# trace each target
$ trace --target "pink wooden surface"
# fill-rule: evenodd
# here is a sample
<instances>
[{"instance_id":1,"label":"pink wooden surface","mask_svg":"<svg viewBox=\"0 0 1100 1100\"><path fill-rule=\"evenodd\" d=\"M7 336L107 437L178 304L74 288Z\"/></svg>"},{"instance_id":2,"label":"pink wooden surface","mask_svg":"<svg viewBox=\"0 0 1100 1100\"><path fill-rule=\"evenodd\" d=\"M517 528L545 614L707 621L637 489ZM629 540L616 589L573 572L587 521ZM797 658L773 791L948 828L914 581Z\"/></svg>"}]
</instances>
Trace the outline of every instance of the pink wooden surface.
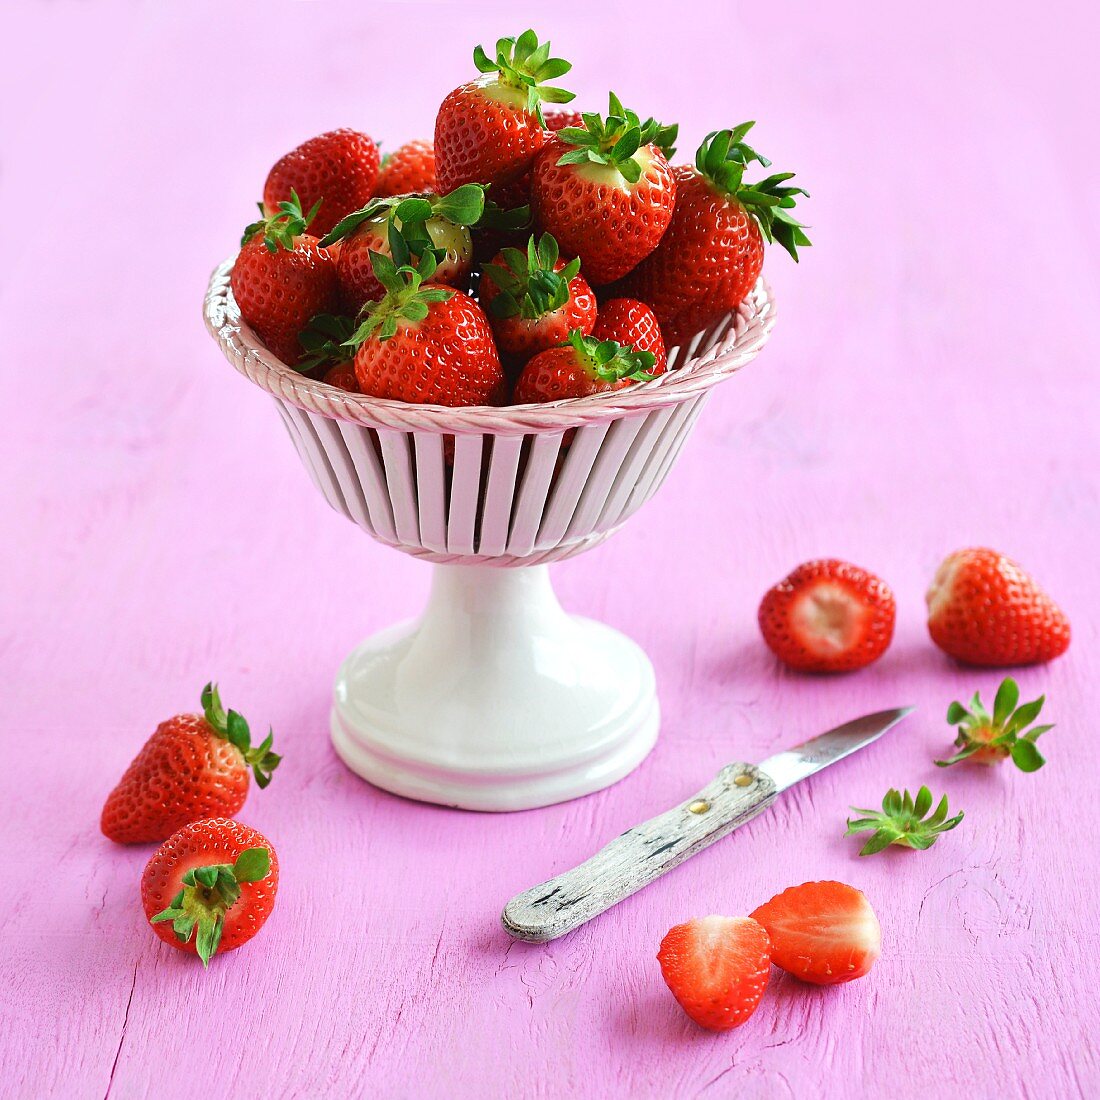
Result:
<instances>
[{"instance_id":1,"label":"pink wooden surface","mask_svg":"<svg viewBox=\"0 0 1100 1100\"><path fill-rule=\"evenodd\" d=\"M681 120L685 152L710 128L758 117L760 147L810 187L814 245L800 268L770 257L781 321L766 355L718 392L663 492L609 544L555 570L563 602L632 633L656 660L666 722L655 754L616 789L566 805L512 816L476 816L404 802L368 788L337 763L326 734L329 683L339 660L364 635L420 607L429 570L377 546L328 511L301 469L270 403L231 371L203 330L198 312L208 270L231 250L270 162L298 139L339 124L364 127L389 143L429 133L438 99L468 74L472 44L521 29L514 4L11 6L6 12L0 193L10 221L2 289L6 430L0 554L2 730L0 1078L9 1097L91 1097L276 1096L646 1097L1097 1096L1095 874L1097 569L1096 172L1090 14L1058 3L1026 16L990 5L888 6L691 5L692 17L652 29L664 6L632 4L613 31L611 5L557 3L538 28L573 62L581 102L599 108L608 85L642 110ZM286 761L268 792L254 793L241 816L275 841L284 871L278 906L262 937L206 972L156 941L142 920L136 884L148 851L114 848L97 831L101 799L159 718L190 706L207 676L257 724L273 723ZM904 703L921 711L887 741L788 795L774 811L572 937L547 947L510 944L496 924L504 900L697 787L729 758L751 759L866 710ZM1067 658L1020 674L1024 693L1050 693L1049 767L1035 775L932 767L951 736L941 717L949 700L999 679L954 668L925 639L922 592L941 556L971 542L1011 551L1066 604L1076 632ZM862 886L881 914L886 952L870 979L824 993L777 976L755 1018L726 1037L696 1031L666 995L653 956L664 930L694 913L742 913L787 884L825 876ZM779 671L759 641L753 616L762 591L802 558L847 556L887 577L900 598L897 641L879 666L843 680L806 679ZM871 804L892 784L947 789L967 820L925 855L896 851L862 862L841 835L848 803Z\"/></svg>"}]
</instances>

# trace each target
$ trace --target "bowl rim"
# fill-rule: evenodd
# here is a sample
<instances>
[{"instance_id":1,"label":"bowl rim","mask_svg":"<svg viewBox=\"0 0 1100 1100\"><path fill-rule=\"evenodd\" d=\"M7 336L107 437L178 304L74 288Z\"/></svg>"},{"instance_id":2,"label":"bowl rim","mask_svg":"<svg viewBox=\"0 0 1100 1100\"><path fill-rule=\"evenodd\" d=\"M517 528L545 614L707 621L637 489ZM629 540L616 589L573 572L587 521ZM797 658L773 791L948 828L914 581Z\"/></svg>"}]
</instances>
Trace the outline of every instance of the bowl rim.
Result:
<instances>
[{"instance_id":1,"label":"bowl rim","mask_svg":"<svg viewBox=\"0 0 1100 1100\"><path fill-rule=\"evenodd\" d=\"M523 434L554 432L639 415L695 397L746 365L765 345L777 317L770 288L762 276L740 306L711 328L693 337L672 369L652 380L610 393L530 405L453 407L409 403L350 393L300 374L269 352L241 316L229 285L235 256L225 260L212 272L204 302L204 318L207 328L237 370L279 400L332 419L347 421L378 429L456 433ZM669 349L670 363L675 349Z\"/></svg>"}]
</instances>

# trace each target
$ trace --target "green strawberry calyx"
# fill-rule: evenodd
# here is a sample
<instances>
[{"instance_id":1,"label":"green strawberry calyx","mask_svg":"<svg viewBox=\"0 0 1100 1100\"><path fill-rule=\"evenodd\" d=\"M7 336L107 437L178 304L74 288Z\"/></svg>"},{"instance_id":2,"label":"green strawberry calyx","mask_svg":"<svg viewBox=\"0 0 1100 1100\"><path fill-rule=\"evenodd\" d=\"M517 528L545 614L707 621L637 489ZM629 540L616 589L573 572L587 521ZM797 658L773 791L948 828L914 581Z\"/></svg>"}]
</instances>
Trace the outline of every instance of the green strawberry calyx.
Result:
<instances>
[{"instance_id":1,"label":"green strawberry calyx","mask_svg":"<svg viewBox=\"0 0 1100 1100\"><path fill-rule=\"evenodd\" d=\"M799 195L809 197L805 189L786 185L795 173L776 173L754 183L744 183L743 176L748 166L754 161L766 168L772 164L743 140L756 123L749 121L731 129L713 132L706 137L697 152L695 166L721 193L743 206L757 222L768 243L779 243L797 263L799 247L811 247L811 242L804 231L806 227L791 214Z\"/></svg>"},{"instance_id":2,"label":"green strawberry calyx","mask_svg":"<svg viewBox=\"0 0 1100 1100\"><path fill-rule=\"evenodd\" d=\"M571 148L558 159L558 165L600 164L615 168L628 183L636 183L644 167L636 156L638 150L649 145L656 145L668 159L674 155L678 124L664 125L651 118L641 121L635 112L625 109L615 94L610 92L608 113L605 119L597 113L582 113L584 127L566 127L557 132L557 137Z\"/></svg>"},{"instance_id":3,"label":"green strawberry calyx","mask_svg":"<svg viewBox=\"0 0 1100 1100\"><path fill-rule=\"evenodd\" d=\"M246 226L241 241L242 247L262 233L264 245L270 253L275 253L281 248L289 251L293 250L295 238L305 233L317 214L323 200L319 199L308 213L303 213L300 198L292 188L290 198L280 203L276 212L268 217L263 203L258 204L262 218Z\"/></svg>"},{"instance_id":4,"label":"green strawberry calyx","mask_svg":"<svg viewBox=\"0 0 1100 1100\"><path fill-rule=\"evenodd\" d=\"M225 915L241 897L241 883L256 882L265 879L270 871L270 853L266 847L254 847L241 852L233 864L215 864L191 869L183 876L182 886L166 908L150 918L152 924L171 920L174 932L181 943L189 943L194 934L196 951L205 968L218 949L223 933Z\"/></svg>"},{"instance_id":5,"label":"green strawberry calyx","mask_svg":"<svg viewBox=\"0 0 1100 1100\"><path fill-rule=\"evenodd\" d=\"M578 363L591 377L607 383L613 383L626 379L637 382L650 381L656 376L650 373L656 358L651 352L636 350L612 340L599 340L585 335L577 328L570 332L567 343L574 349Z\"/></svg>"},{"instance_id":6,"label":"green strawberry calyx","mask_svg":"<svg viewBox=\"0 0 1100 1100\"><path fill-rule=\"evenodd\" d=\"M364 222L386 218L387 227L396 225L406 243L412 248L416 242L430 248L431 244L425 224L435 217L459 226L471 227L479 223L485 211L485 186L475 183L461 185L445 195L419 194L380 197L371 199L364 207L347 215L320 241L323 248L349 236Z\"/></svg>"},{"instance_id":7,"label":"green strawberry calyx","mask_svg":"<svg viewBox=\"0 0 1100 1100\"><path fill-rule=\"evenodd\" d=\"M874 833L860 851L859 856L868 856L882 851L892 844L923 851L933 845L940 834L955 828L964 818L963 812L948 818L948 798L944 795L933 813L928 816L934 798L927 786L921 786L915 798L907 791L889 790L883 799L881 811L851 807L863 817L847 820L846 836L868 831Z\"/></svg>"},{"instance_id":8,"label":"green strawberry calyx","mask_svg":"<svg viewBox=\"0 0 1100 1100\"><path fill-rule=\"evenodd\" d=\"M1009 758L1023 772L1034 772L1046 763L1035 742L1042 734L1053 728L1052 724L1033 726L1045 702L1045 696L1019 706L1019 687L1012 678L1004 678L995 695L992 715L982 704L979 693L975 692L968 708L956 701L951 703L946 716L948 723L958 727L955 745L959 750L953 757L935 762L938 766L947 767L971 758L977 763L994 764Z\"/></svg>"},{"instance_id":9,"label":"green strawberry calyx","mask_svg":"<svg viewBox=\"0 0 1100 1100\"><path fill-rule=\"evenodd\" d=\"M306 327L299 335L299 341L306 354L293 368L301 373L318 367L338 364L352 359L355 353L345 344L356 328L354 320L346 315L318 314L312 318Z\"/></svg>"},{"instance_id":10,"label":"green strawberry calyx","mask_svg":"<svg viewBox=\"0 0 1100 1100\"><path fill-rule=\"evenodd\" d=\"M534 321L563 307L570 300L570 283L580 272L580 259L574 258L558 271L559 249L556 238L546 232L536 241L534 234L530 237L526 252L511 247L502 249L498 262L487 264L483 271L500 292L490 301L489 312L497 318L520 317L525 320Z\"/></svg>"},{"instance_id":11,"label":"green strawberry calyx","mask_svg":"<svg viewBox=\"0 0 1100 1100\"><path fill-rule=\"evenodd\" d=\"M263 789L270 783L272 774L282 757L272 752L273 733L270 729L266 738L257 746L251 745L251 735L247 721L236 711L223 709L217 686L211 682L204 687L201 697L204 718L215 734L233 744L241 753L247 765L251 767L258 786Z\"/></svg>"},{"instance_id":12,"label":"green strawberry calyx","mask_svg":"<svg viewBox=\"0 0 1100 1100\"><path fill-rule=\"evenodd\" d=\"M545 125L541 103L568 103L574 98L575 94L562 88L545 85L544 81L555 79L571 70L572 64L562 59L550 57L550 42L540 43L534 30L528 29L517 38L501 38L496 43L495 58L490 58L479 44L473 52L474 63L479 72L487 75L495 73L499 84L524 92L526 96L526 110L537 117L540 127Z\"/></svg>"},{"instance_id":13,"label":"green strawberry calyx","mask_svg":"<svg viewBox=\"0 0 1100 1100\"><path fill-rule=\"evenodd\" d=\"M370 258L375 276L387 293L379 300L366 303L360 314L360 324L344 344L355 352L371 336L384 341L396 335L400 321L419 322L428 317L430 304L448 301L456 291L448 287L427 284L438 266L432 251L425 251L416 267L408 263L398 266L391 257L372 250Z\"/></svg>"}]
</instances>

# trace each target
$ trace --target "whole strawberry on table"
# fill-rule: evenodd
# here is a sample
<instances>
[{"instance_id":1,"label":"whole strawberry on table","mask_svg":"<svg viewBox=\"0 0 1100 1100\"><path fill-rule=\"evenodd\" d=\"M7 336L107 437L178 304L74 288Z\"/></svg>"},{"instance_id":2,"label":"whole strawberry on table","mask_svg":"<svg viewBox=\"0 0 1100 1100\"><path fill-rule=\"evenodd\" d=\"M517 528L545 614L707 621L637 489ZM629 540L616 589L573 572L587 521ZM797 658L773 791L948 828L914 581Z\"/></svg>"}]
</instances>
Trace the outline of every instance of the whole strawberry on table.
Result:
<instances>
[{"instance_id":1,"label":"whole strawberry on table","mask_svg":"<svg viewBox=\"0 0 1100 1100\"><path fill-rule=\"evenodd\" d=\"M810 243L792 211L802 191L781 171L750 182L746 176L771 164L746 141L753 122L709 133L690 165L674 162L677 127L642 118L611 93L606 114L573 109L574 94L557 84L572 69L531 31L498 40L491 54L478 45L471 79L446 95L437 114L433 141L415 137L381 159L376 141L356 129L337 129L307 140L277 161L263 186L262 219L249 226L230 281L242 318L277 359L317 380L370 397L447 406L530 403L589 396L646 382L665 372L668 347L682 344L738 308L761 276L766 242L777 242L794 258Z\"/></svg>"}]
</instances>

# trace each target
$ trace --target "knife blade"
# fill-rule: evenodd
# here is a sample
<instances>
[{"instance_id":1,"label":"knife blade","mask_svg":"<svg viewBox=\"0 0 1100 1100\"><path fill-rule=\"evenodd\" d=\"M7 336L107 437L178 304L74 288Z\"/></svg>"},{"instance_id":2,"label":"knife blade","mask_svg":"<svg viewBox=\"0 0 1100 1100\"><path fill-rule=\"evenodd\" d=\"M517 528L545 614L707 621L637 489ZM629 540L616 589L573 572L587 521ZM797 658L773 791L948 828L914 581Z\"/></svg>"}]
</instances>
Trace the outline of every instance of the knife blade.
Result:
<instances>
[{"instance_id":1,"label":"knife blade","mask_svg":"<svg viewBox=\"0 0 1100 1100\"><path fill-rule=\"evenodd\" d=\"M615 905L770 807L780 793L811 775L872 743L912 712L914 707L901 707L865 715L776 754L757 765L738 763L727 764L707 786L674 808L622 833L584 863L513 897L502 910L501 920L505 931L514 938L530 942L547 942L571 931Z\"/></svg>"}]
</instances>

